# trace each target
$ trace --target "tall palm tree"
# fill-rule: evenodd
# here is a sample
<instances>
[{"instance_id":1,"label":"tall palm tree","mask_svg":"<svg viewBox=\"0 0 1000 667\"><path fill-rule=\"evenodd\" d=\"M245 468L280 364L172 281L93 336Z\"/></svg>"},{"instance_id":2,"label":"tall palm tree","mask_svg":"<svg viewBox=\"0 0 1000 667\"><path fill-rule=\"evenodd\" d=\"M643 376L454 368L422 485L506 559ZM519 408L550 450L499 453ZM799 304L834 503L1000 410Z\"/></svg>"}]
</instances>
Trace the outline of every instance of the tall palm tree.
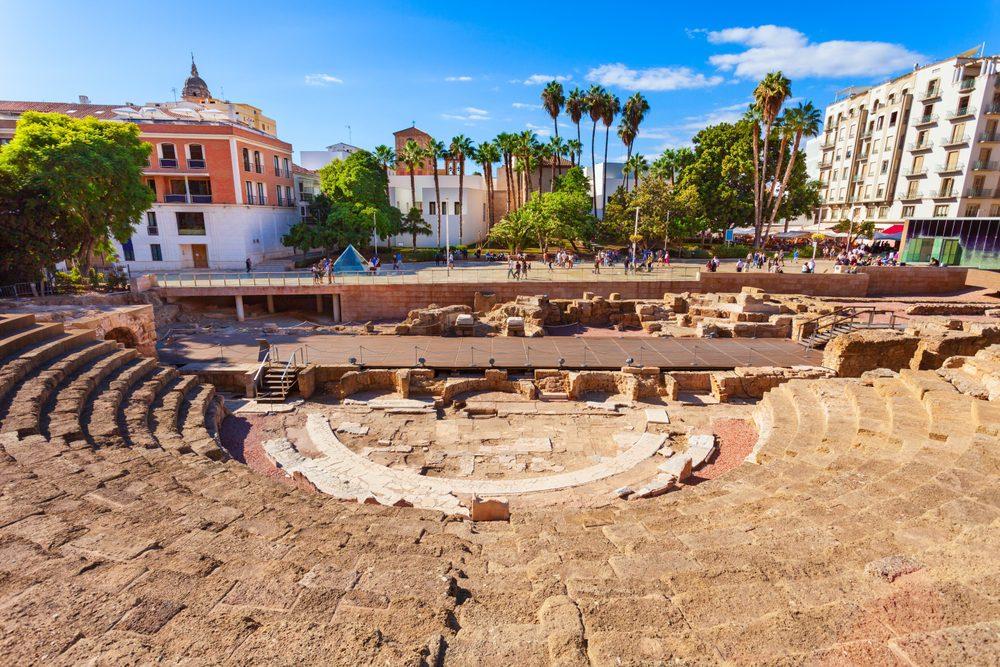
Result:
<instances>
[{"instance_id":1,"label":"tall palm tree","mask_svg":"<svg viewBox=\"0 0 1000 667\"><path fill-rule=\"evenodd\" d=\"M464 188L465 158L473 152L473 145L470 139L463 135L458 135L451 140L450 149L454 160L458 161L459 189L459 243L462 243L464 239Z\"/></svg>"},{"instance_id":2,"label":"tall palm tree","mask_svg":"<svg viewBox=\"0 0 1000 667\"><path fill-rule=\"evenodd\" d=\"M607 102L608 95L604 88L598 85L593 85L587 92L586 101L587 99L586 107L589 113L592 123L591 151L592 155L592 170L591 174L593 213L596 218L597 212L596 185L596 155L595 151L596 137L596 127L597 123L604 115L604 107Z\"/></svg>"},{"instance_id":3,"label":"tall palm tree","mask_svg":"<svg viewBox=\"0 0 1000 667\"><path fill-rule=\"evenodd\" d=\"M439 159L446 159L450 154L446 145L439 140L431 139L426 149L427 157L433 160L433 173L435 193L435 206L437 221L437 244L440 248L441 243L442 221L441 201L439 180L439 176L437 166Z\"/></svg>"},{"instance_id":4,"label":"tall palm tree","mask_svg":"<svg viewBox=\"0 0 1000 667\"><path fill-rule=\"evenodd\" d=\"M415 191L415 170L424 164L428 155L426 150L422 147L413 139L408 139L396 157L396 161L405 165L409 173L411 188L411 204L408 216L412 215L414 211L419 211ZM417 239L417 230L416 226L411 226L412 238L412 245L416 249Z\"/></svg>"},{"instance_id":5,"label":"tall palm tree","mask_svg":"<svg viewBox=\"0 0 1000 667\"><path fill-rule=\"evenodd\" d=\"M538 172L538 191L540 195L544 191L543 184L543 171L546 164L551 162L553 156L551 147L546 143L537 143L533 151Z\"/></svg>"},{"instance_id":6,"label":"tall palm tree","mask_svg":"<svg viewBox=\"0 0 1000 667\"><path fill-rule=\"evenodd\" d=\"M505 213L509 213L512 209L512 200L514 193L514 176L513 169L514 135L510 133L504 132L497 135L494 142L500 150L505 175L506 187L506 208Z\"/></svg>"},{"instance_id":7,"label":"tall palm tree","mask_svg":"<svg viewBox=\"0 0 1000 667\"><path fill-rule=\"evenodd\" d=\"M550 191L554 191L556 177L561 174L560 164L563 156L566 151L566 142L557 136L553 136L549 141L547 146L551 161L550 187Z\"/></svg>"},{"instance_id":8,"label":"tall palm tree","mask_svg":"<svg viewBox=\"0 0 1000 667\"><path fill-rule=\"evenodd\" d=\"M645 157L641 154L636 153L629 158L632 173L634 174L635 183L635 187L638 188L640 181L640 176L648 172L649 170L649 163Z\"/></svg>"},{"instance_id":9,"label":"tall palm tree","mask_svg":"<svg viewBox=\"0 0 1000 667\"><path fill-rule=\"evenodd\" d=\"M605 127L604 164L602 178L603 182L602 187L602 211L606 208L607 196L607 160L609 133L610 126L614 123L615 118L621 110L621 104L619 98L612 93L608 93L604 102L601 117L602 122Z\"/></svg>"},{"instance_id":10,"label":"tall palm tree","mask_svg":"<svg viewBox=\"0 0 1000 667\"><path fill-rule=\"evenodd\" d=\"M476 162L480 164L483 168L483 174L486 182L487 196L488 201L487 206L489 230L495 225L493 206L493 165L501 159L501 151L495 142L482 142L476 149L474 154Z\"/></svg>"},{"instance_id":11,"label":"tall palm tree","mask_svg":"<svg viewBox=\"0 0 1000 667\"><path fill-rule=\"evenodd\" d=\"M387 198L389 197L389 183L388 174L389 170L395 168L396 162L396 154L394 150L388 146L383 144L375 147L373 154L379 164L386 173L385 190Z\"/></svg>"},{"instance_id":12,"label":"tall palm tree","mask_svg":"<svg viewBox=\"0 0 1000 667\"><path fill-rule=\"evenodd\" d=\"M570 139L566 141L565 148L571 162L571 167L579 166L578 161L578 157L582 150L582 143L577 139Z\"/></svg>"},{"instance_id":13,"label":"tall palm tree","mask_svg":"<svg viewBox=\"0 0 1000 667\"><path fill-rule=\"evenodd\" d=\"M576 141L578 146L574 163L578 165L582 162L582 147L581 128L580 124L583 117L587 112L589 107L589 96L578 88L574 88L567 99L565 105L566 111L575 125L577 130L577 136Z\"/></svg>"},{"instance_id":14,"label":"tall palm tree","mask_svg":"<svg viewBox=\"0 0 1000 667\"><path fill-rule=\"evenodd\" d=\"M523 191L519 183L519 202L525 202L529 199L532 192L531 173L535 160L537 141L534 133L530 130L526 130L517 135L516 148L515 154L518 161L519 172L523 183Z\"/></svg>"},{"instance_id":15,"label":"tall palm tree","mask_svg":"<svg viewBox=\"0 0 1000 667\"><path fill-rule=\"evenodd\" d=\"M553 80L546 85L541 94L543 106L553 120L554 126L554 137L559 138L558 125L558 117L566 101L562 84L557 81Z\"/></svg>"},{"instance_id":16,"label":"tall palm tree","mask_svg":"<svg viewBox=\"0 0 1000 667\"><path fill-rule=\"evenodd\" d=\"M626 101L622 114L622 120L619 126L618 134L627 148L626 159L632 155L633 145L639 133L639 128L650 107L648 102L642 94L637 92ZM625 187L628 188L627 177Z\"/></svg>"},{"instance_id":17,"label":"tall palm tree","mask_svg":"<svg viewBox=\"0 0 1000 667\"><path fill-rule=\"evenodd\" d=\"M618 128L617 133L627 150L625 163L626 167L631 165L631 156L632 144L636 137L635 128L627 119L624 114ZM624 187L627 192L629 188L629 179L630 171L628 167L623 170L624 180Z\"/></svg>"},{"instance_id":18,"label":"tall palm tree","mask_svg":"<svg viewBox=\"0 0 1000 667\"><path fill-rule=\"evenodd\" d=\"M791 82L780 72L769 72L759 83L753 92L755 119L753 117L755 174L755 227L754 248L760 245L765 203L764 198L764 191L767 181L767 163L769 142L772 128L786 99L791 96ZM763 128L763 148L762 155L757 153L761 124Z\"/></svg>"},{"instance_id":19,"label":"tall palm tree","mask_svg":"<svg viewBox=\"0 0 1000 667\"><path fill-rule=\"evenodd\" d=\"M793 171L802 138L811 138L818 135L822 124L822 113L810 102L805 102L785 112L784 117L783 129L785 133L793 132L792 146L788 163L781 179L780 189L777 195L777 201L769 202L772 207L768 224L768 233L773 224ZM784 231L787 232L788 222L786 218ZM780 165L775 173L776 179L780 169Z\"/></svg>"}]
</instances>

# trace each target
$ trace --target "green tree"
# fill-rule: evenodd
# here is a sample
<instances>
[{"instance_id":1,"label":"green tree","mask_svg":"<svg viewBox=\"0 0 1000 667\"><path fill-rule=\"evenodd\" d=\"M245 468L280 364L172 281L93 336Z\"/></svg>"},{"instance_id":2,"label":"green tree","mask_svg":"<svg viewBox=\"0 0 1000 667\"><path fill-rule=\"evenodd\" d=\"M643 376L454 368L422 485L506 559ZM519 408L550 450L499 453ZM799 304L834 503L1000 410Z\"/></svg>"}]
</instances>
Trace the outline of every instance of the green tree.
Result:
<instances>
[{"instance_id":1,"label":"green tree","mask_svg":"<svg viewBox=\"0 0 1000 667\"><path fill-rule=\"evenodd\" d=\"M437 245L441 246L442 226L442 218L440 188L437 164L439 159L446 159L451 155L447 146L442 142L437 140L431 139L426 150L427 154L433 161L434 165L433 174L435 193L435 208L437 220Z\"/></svg>"},{"instance_id":2,"label":"green tree","mask_svg":"<svg viewBox=\"0 0 1000 667\"><path fill-rule=\"evenodd\" d=\"M0 222L4 231L0 269L5 274L37 278L41 269L62 260L75 259L82 273L89 273L91 257L95 254L113 256L112 239L124 243L132 236L134 224L156 199L141 177L152 147L140 139L138 126L128 123L73 118L64 114L27 112L19 118L14 139L0 151Z\"/></svg>"},{"instance_id":3,"label":"green tree","mask_svg":"<svg viewBox=\"0 0 1000 667\"><path fill-rule=\"evenodd\" d=\"M595 228L595 220L590 211L589 184L581 169L573 168L557 180L555 192L537 193L519 208L506 216L491 230L490 239L511 249L522 249L532 240L543 250L547 250L553 241L566 241L575 246L576 240L592 238Z\"/></svg>"},{"instance_id":4,"label":"green tree","mask_svg":"<svg viewBox=\"0 0 1000 667\"><path fill-rule=\"evenodd\" d=\"M602 211L606 204L607 196L607 181L608 169L607 160L609 136L609 132L610 128L621 109L621 104L618 97L610 93L608 93L602 106L602 113L601 118L602 122L605 127L605 134L603 168L602 200Z\"/></svg>"},{"instance_id":5,"label":"green tree","mask_svg":"<svg viewBox=\"0 0 1000 667\"><path fill-rule=\"evenodd\" d=\"M415 207L417 204L415 185L415 170L423 165L428 156L426 150L422 147L413 139L408 139L396 157L397 163L401 163L405 165L408 171L411 188L411 207Z\"/></svg>"},{"instance_id":6,"label":"green tree","mask_svg":"<svg viewBox=\"0 0 1000 667\"><path fill-rule=\"evenodd\" d=\"M626 101L622 112L622 119L618 131L619 136L626 147L626 162L631 156L634 142L638 135L640 126L650 108L649 103L642 94L637 92ZM628 189L628 175L626 172L625 183L625 188Z\"/></svg>"},{"instance_id":7,"label":"green tree","mask_svg":"<svg viewBox=\"0 0 1000 667\"><path fill-rule=\"evenodd\" d=\"M558 123L558 117L566 101L562 84L557 81L553 80L546 85L541 94L543 106L552 119L554 124L554 137L559 138Z\"/></svg>"},{"instance_id":8,"label":"green tree","mask_svg":"<svg viewBox=\"0 0 1000 667\"><path fill-rule=\"evenodd\" d=\"M596 218L597 212L596 183L596 154L595 150L596 140L596 130L597 122L603 118L605 114L605 106L608 102L609 96L603 87L596 85L592 85L588 91L586 97L586 104L592 123L591 151L592 157L592 169L591 173L593 209L593 213Z\"/></svg>"},{"instance_id":9,"label":"green tree","mask_svg":"<svg viewBox=\"0 0 1000 667\"><path fill-rule=\"evenodd\" d=\"M389 187L388 174L391 169L395 168L396 162L396 153L392 148L383 144L376 146L373 153L375 158L385 171L387 175L385 183L386 196L389 197Z\"/></svg>"},{"instance_id":10,"label":"green tree","mask_svg":"<svg viewBox=\"0 0 1000 667\"><path fill-rule=\"evenodd\" d=\"M574 88L570 93L565 103L566 112L576 126L577 132L576 144L574 144L576 154L572 164L579 165L582 159L582 152L581 121L583 117L587 112L589 107L589 96L578 88Z\"/></svg>"},{"instance_id":11,"label":"green tree","mask_svg":"<svg viewBox=\"0 0 1000 667\"><path fill-rule=\"evenodd\" d=\"M424 220L420 207L413 206L406 215L402 218L400 226L400 232L411 234L412 246L415 249L417 245L417 235L430 234L432 230L431 226Z\"/></svg>"},{"instance_id":12,"label":"green tree","mask_svg":"<svg viewBox=\"0 0 1000 667\"><path fill-rule=\"evenodd\" d=\"M466 157L471 155L473 151L473 143L469 138L463 135L459 135L453 138L449 147L453 158L458 164L459 186L459 242L461 243L464 239L464 186L465 164Z\"/></svg>"},{"instance_id":13,"label":"green tree","mask_svg":"<svg viewBox=\"0 0 1000 667\"><path fill-rule=\"evenodd\" d=\"M778 71L769 73L759 82L753 93L754 102L747 119L751 121L752 134L753 166L754 181L753 185L754 201L754 248L760 245L766 206L764 195L767 184L767 170L770 155L769 146L773 128L784 103L791 95L791 82ZM761 151L761 128L763 128L763 147Z\"/></svg>"},{"instance_id":14,"label":"green tree","mask_svg":"<svg viewBox=\"0 0 1000 667\"><path fill-rule=\"evenodd\" d=\"M652 176L642 181L632 192L619 188L609 201L604 221L605 235L617 242L635 242L642 247L649 247L661 243L665 249L670 240L688 235L700 227L700 206L697 190L691 185L672 184L664 178ZM635 208L639 209L638 236L635 229Z\"/></svg>"},{"instance_id":15,"label":"green tree","mask_svg":"<svg viewBox=\"0 0 1000 667\"><path fill-rule=\"evenodd\" d=\"M487 193L487 202L488 222L489 228L493 227L495 223L493 205L494 194L493 187L493 165L501 159L501 153L499 148L495 142L483 142L474 150L474 160L483 167L483 174L486 185Z\"/></svg>"}]
</instances>

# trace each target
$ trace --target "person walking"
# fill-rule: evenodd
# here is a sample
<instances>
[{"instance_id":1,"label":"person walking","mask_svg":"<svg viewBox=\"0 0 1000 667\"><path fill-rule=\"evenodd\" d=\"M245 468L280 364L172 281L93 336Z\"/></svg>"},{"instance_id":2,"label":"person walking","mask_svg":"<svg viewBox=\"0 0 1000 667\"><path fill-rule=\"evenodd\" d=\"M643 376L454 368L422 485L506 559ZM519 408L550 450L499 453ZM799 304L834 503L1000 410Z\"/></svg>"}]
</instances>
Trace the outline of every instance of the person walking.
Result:
<instances>
[{"instance_id":1,"label":"person walking","mask_svg":"<svg viewBox=\"0 0 1000 667\"><path fill-rule=\"evenodd\" d=\"M252 262L251 258L247 257L245 261L246 271L249 275L252 271Z\"/></svg>"},{"instance_id":2,"label":"person walking","mask_svg":"<svg viewBox=\"0 0 1000 667\"><path fill-rule=\"evenodd\" d=\"M514 272L514 260L513 253L508 256L508 266L507 279L515 277Z\"/></svg>"}]
</instances>

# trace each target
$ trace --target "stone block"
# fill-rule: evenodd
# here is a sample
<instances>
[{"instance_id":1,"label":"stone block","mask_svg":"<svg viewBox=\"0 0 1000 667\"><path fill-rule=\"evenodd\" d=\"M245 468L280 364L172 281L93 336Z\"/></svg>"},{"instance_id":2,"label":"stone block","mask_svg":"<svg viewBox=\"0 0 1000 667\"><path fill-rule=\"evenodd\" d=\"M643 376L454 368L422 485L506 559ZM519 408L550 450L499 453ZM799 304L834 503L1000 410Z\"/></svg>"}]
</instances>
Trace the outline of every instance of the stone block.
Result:
<instances>
[{"instance_id":1,"label":"stone block","mask_svg":"<svg viewBox=\"0 0 1000 667\"><path fill-rule=\"evenodd\" d=\"M672 476L676 480L682 482L691 476L692 472L692 457L686 454L671 457L657 466L657 470L661 472Z\"/></svg>"},{"instance_id":2,"label":"stone block","mask_svg":"<svg viewBox=\"0 0 1000 667\"><path fill-rule=\"evenodd\" d=\"M474 521L510 521L510 516L509 502L505 499L501 498L481 498L478 496L474 496L471 503L471 519Z\"/></svg>"}]
</instances>

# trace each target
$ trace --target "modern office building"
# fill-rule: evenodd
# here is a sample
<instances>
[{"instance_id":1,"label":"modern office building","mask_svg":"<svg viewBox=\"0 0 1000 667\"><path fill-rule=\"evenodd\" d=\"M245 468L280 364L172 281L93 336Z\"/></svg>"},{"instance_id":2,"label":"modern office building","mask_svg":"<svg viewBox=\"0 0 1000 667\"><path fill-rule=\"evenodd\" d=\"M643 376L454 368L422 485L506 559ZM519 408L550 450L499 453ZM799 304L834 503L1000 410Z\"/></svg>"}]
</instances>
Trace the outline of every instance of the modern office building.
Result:
<instances>
[{"instance_id":1,"label":"modern office building","mask_svg":"<svg viewBox=\"0 0 1000 667\"><path fill-rule=\"evenodd\" d=\"M818 172L821 188L821 202L816 218L823 224L845 219L872 220L884 226L913 218L997 217L1000 213L1000 93L998 73L1000 57L968 52L943 61L917 67L912 71L874 86L844 90L827 109Z\"/></svg>"},{"instance_id":2,"label":"modern office building","mask_svg":"<svg viewBox=\"0 0 1000 667\"><path fill-rule=\"evenodd\" d=\"M921 264L937 260L941 265L974 267L983 269L1000 270L1000 217L980 217L966 218L924 218L907 220L904 225L900 259L910 264Z\"/></svg>"},{"instance_id":3,"label":"modern office building","mask_svg":"<svg viewBox=\"0 0 1000 667\"><path fill-rule=\"evenodd\" d=\"M247 258L254 263L291 254L280 239L300 217L292 172L292 146L260 127L263 123L273 131L273 120L245 112L249 105L232 104L232 109L244 109L237 114L205 101L214 99L192 63L192 75L185 81L183 102L136 105L97 105L82 97L79 103L0 101L0 143L15 133L17 119L26 111L56 112L78 117L90 116L103 120L136 123L142 139L153 145L144 177L157 198L149 211L136 223L134 236L124 244L114 243L120 260L136 271L151 271L190 268L242 269Z\"/></svg>"}]
</instances>

